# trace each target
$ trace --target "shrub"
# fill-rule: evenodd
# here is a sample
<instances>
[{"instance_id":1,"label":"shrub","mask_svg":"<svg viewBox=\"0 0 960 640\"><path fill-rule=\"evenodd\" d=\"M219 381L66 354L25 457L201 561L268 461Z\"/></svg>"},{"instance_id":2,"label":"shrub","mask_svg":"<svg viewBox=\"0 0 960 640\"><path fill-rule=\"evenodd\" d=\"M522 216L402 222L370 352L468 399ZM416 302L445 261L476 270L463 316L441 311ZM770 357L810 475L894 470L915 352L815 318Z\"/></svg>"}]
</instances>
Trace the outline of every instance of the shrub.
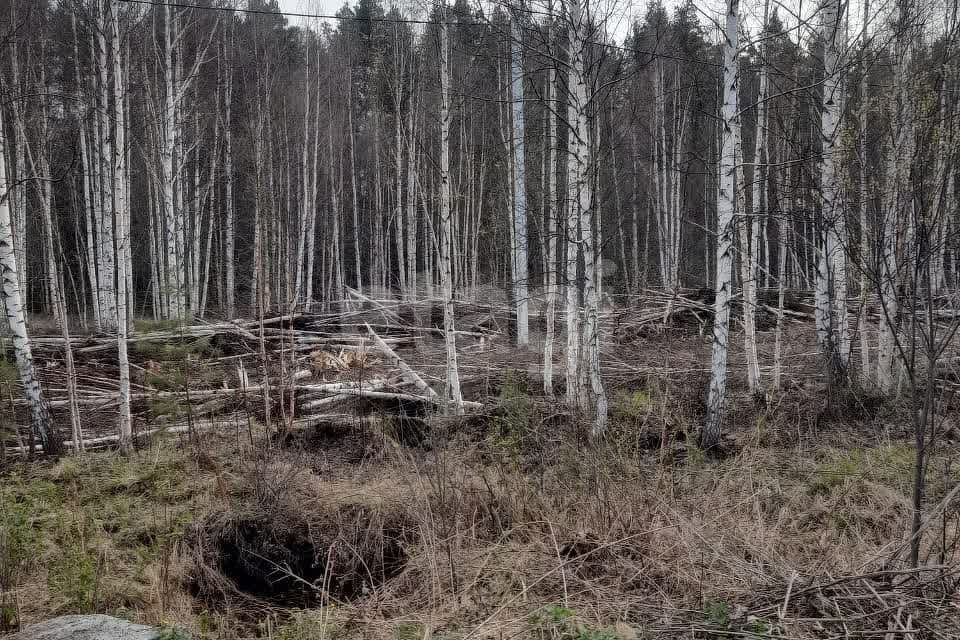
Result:
<instances>
[{"instance_id":1,"label":"shrub","mask_svg":"<svg viewBox=\"0 0 960 640\"><path fill-rule=\"evenodd\" d=\"M536 412L536 407L535 403L529 394L525 378L515 370L508 369L505 373L499 396L499 410L495 418L496 432L500 444L518 452L522 448L524 436L528 430Z\"/></svg>"},{"instance_id":2,"label":"shrub","mask_svg":"<svg viewBox=\"0 0 960 640\"><path fill-rule=\"evenodd\" d=\"M185 375L181 367L177 366L170 366L166 364L153 369L146 371L144 375L144 381L145 385L161 391L182 391L186 383Z\"/></svg>"},{"instance_id":3,"label":"shrub","mask_svg":"<svg viewBox=\"0 0 960 640\"><path fill-rule=\"evenodd\" d=\"M177 418L181 414L181 407L177 399L169 398L152 398L148 405L148 410L151 421L163 417Z\"/></svg>"},{"instance_id":4,"label":"shrub","mask_svg":"<svg viewBox=\"0 0 960 640\"><path fill-rule=\"evenodd\" d=\"M176 627L165 627L160 629L159 633L154 640L190 640L189 635L182 630Z\"/></svg>"},{"instance_id":5,"label":"shrub","mask_svg":"<svg viewBox=\"0 0 960 640\"><path fill-rule=\"evenodd\" d=\"M721 601L707 601L704 605L704 613L709 622L713 625L720 627L727 627L730 622L732 610L728 603Z\"/></svg>"},{"instance_id":6,"label":"shrub","mask_svg":"<svg viewBox=\"0 0 960 640\"><path fill-rule=\"evenodd\" d=\"M638 389L630 392L620 392L617 396L613 408L613 412L616 417L622 420L628 420L635 423L641 421L647 417L651 411L652 405L651 397L648 391L642 389Z\"/></svg>"}]
</instances>

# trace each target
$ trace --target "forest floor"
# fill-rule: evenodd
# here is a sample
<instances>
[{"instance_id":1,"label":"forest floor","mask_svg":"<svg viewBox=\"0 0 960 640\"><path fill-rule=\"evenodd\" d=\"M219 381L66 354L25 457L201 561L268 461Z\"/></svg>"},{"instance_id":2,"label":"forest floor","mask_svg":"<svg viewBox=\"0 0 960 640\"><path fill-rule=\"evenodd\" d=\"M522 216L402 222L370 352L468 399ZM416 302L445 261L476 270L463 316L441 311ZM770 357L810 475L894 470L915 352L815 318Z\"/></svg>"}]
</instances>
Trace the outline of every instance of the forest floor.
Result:
<instances>
[{"instance_id":1,"label":"forest floor","mask_svg":"<svg viewBox=\"0 0 960 640\"><path fill-rule=\"evenodd\" d=\"M610 431L601 441L587 441L588 423L542 393L538 351L514 348L494 313L468 308L461 313L460 361L466 398L480 404L461 418L445 417L428 402L416 401L385 355L357 344L358 326L323 329L324 319L289 318L270 325L171 338L167 327L143 324L139 334L161 336L134 347L136 423L141 433L159 429L129 457L102 449L115 422L109 399L115 363L93 335L76 342L87 453L26 462L16 455L17 437L7 437L0 486L0 632L59 614L100 611L151 624L181 627L200 638L456 640L531 637L541 640L634 640L638 638L755 638L960 637L960 509L948 496L960 476L956 407L950 407L927 469L928 516L919 573L906 569L914 455L908 408L851 390L827 410L815 360L813 327L799 319L786 325L783 391L760 403L748 394L742 372L742 335L734 334L725 456L710 460L690 443L703 419L709 343L695 314L668 327L635 322L640 312L605 318L604 372L612 409ZM442 340L431 328L407 331L381 311L377 331L429 385L442 389ZM65 426L54 346L45 351L41 339L42 376ZM772 362L773 327L761 325L761 361ZM257 341L258 337L268 365L257 364ZM355 322L378 320L369 313Z\"/></svg>"}]
</instances>

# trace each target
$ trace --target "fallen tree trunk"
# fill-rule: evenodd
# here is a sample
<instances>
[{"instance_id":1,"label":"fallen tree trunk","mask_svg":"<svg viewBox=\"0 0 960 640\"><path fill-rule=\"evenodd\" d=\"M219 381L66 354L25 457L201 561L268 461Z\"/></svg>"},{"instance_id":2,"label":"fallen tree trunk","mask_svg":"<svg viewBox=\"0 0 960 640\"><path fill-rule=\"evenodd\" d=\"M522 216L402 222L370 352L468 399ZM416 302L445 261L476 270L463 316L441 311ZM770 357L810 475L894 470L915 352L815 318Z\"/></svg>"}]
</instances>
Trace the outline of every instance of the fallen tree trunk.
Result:
<instances>
[{"instance_id":1,"label":"fallen tree trunk","mask_svg":"<svg viewBox=\"0 0 960 640\"><path fill-rule=\"evenodd\" d=\"M390 359L392 364L400 369L404 377L416 386L419 390L424 392L431 398L439 398L438 394L375 332L367 323L366 327L374 341L381 351Z\"/></svg>"}]
</instances>

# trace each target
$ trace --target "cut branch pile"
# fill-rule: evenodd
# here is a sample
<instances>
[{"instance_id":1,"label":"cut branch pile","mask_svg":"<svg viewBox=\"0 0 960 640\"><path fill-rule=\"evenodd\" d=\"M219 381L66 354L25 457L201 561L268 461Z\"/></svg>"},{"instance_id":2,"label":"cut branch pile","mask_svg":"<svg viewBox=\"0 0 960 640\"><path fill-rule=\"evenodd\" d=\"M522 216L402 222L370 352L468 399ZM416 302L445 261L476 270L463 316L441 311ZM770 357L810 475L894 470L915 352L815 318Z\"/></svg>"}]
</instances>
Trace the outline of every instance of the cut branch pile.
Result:
<instances>
[{"instance_id":1,"label":"cut branch pile","mask_svg":"<svg viewBox=\"0 0 960 640\"><path fill-rule=\"evenodd\" d=\"M349 404L360 410L365 403L415 403L444 411L445 359L440 347L443 334L440 300L426 299L415 302L374 298L348 288L348 298L319 310L300 311L254 320L221 321L132 334L129 339L132 375L131 402L140 433L161 429L174 430L200 418L210 422L250 413L261 419L293 426ZM649 290L603 308L598 326L603 346L603 376L615 386L631 384L650 375L690 382L690 376L702 376L706 370L714 301L713 291L685 289L672 292ZM481 395L489 395L491 379L510 369L525 369L535 377L542 366L539 339L535 334L528 350L512 347L517 315L512 305L491 295L489 300L457 301L457 339L463 383ZM71 339L76 362L77 401L87 439L107 442L114 435L119 389L115 336L82 334ZM58 424L66 426L69 409L61 335L33 337L40 381ZM790 292L783 310L784 321L802 330L813 329L813 306L810 294ZM814 352L798 342L784 365L792 380L817 374ZM759 328L771 328L778 314L776 292L759 292L757 312ZM851 326L862 312L873 326L883 320L878 300L849 301ZM944 353L937 376L939 386L960 386L958 358ZM28 424L25 402L8 396L5 411L14 413L18 424ZM942 322L950 322L955 301L944 297L936 311ZM679 338L677 352L665 361L664 331ZM22 437L9 431L0 435L10 445L23 446ZM542 301L534 293L529 300L532 311L543 311ZM562 309L557 311L556 330L562 333L565 322ZM740 370L736 351L731 354L731 370ZM481 407L478 398L464 403L469 410ZM642 346L651 340L658 345L654 353ZM638 344L638 348L625 353L623 345ZM545 329L543 316L533 329Z\"/></svg>"},{"instance_id":2,"label":"cut branch pile","mask_svg":"<svg viewBox=\"0 0 960 640\"><path fill-rule=\"evenodd\" d=\"M402 348L416 347L431 329L406 325L397 311L354 291L354 297L368 307L327 314L288 314L259 320L190 325L174 330L140 332L129 339L133 376L130 399L138 436L160 432L185 433L196 429L234 425L248 414L287 428L307 427L321 422L354 420L369 401L389 412L414 403L443 413L447 402L397 352ZM90 335L71 340L77 363L77 403L82 415L85 446L102 446L116 443L115 427L119 396L115 337ZM43 336L35 338L35 351L48 403L59 425L65 427L70 404L63 378L63 338ZM22 427L0 435L9 454L29 450ZM6 408L17 416L19 424L26 424L26 401L11 397ZM477 410L482 403L466 401L464 407Z\"/></svg>"}]
</instances>

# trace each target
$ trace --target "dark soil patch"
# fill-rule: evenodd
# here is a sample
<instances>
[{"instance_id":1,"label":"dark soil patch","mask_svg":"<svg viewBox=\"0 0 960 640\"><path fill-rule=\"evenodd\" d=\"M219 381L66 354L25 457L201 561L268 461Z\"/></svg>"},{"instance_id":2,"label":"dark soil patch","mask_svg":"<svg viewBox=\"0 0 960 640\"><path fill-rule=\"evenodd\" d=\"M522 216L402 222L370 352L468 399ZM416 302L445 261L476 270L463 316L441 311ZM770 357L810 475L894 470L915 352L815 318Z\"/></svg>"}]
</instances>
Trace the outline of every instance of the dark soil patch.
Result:
<instances>
[{"instance_id":1,"label":"dark soil patch","mask_svg":"<svg viewBox=\"0 0 960 640\"><path fill-rule=\"evenodd\" d=\"M335 420L325 421L310 427L279 433L274 436L275 442L286 449L321 455L326 462L350 464L359 464L375 452L374 441L380 439L356 419L350 422L343 420Z\"/></svg>"},{"instance_id":2,"label":"dark soil patch","mask_svg":"<svg viewBox=\"0 0 960 640\"><path fill-rule=\"evenodd\" d=\"M195 554L194 591L216 607L245 601L264 602L285 607L305 607L315 605L325 598L338 602L351 601L371 592L401 572L407 563L406 545L411 538L412 528L401 513L359 504L347 504L334 506L301 504L295 512L292 506L279 513L254 510L248 513L225 512L211 516L196 529L192 542Z\"/></svg>"}]
</instances>

